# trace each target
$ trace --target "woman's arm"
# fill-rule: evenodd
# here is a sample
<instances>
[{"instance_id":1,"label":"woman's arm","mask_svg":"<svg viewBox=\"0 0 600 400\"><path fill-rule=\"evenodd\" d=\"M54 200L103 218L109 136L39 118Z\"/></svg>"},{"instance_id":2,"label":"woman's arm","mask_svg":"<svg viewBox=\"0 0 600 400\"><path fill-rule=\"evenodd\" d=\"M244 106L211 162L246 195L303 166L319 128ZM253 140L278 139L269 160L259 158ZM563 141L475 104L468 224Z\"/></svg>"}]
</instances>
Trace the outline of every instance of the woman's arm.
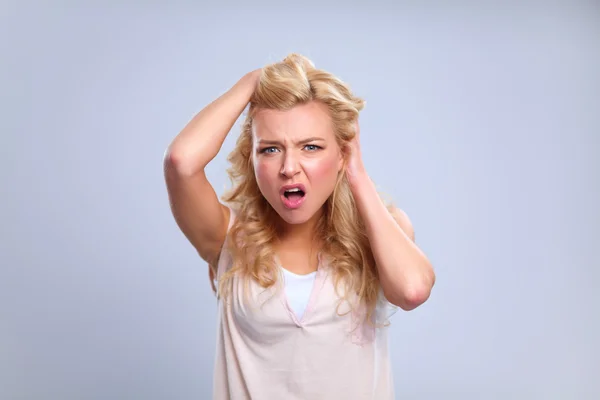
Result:
<instances>
[{"instance_id":1,"label":"woman's arm","mask_svg":"<svg viewBox=\"0 0 600 400\"><path fill-rule=\"evenodd\" d=\"M230 89L199 112L172 141L164 156L164 172L172 213L179 227L204 260L210 264L215 262L225 239L229 218L229 209L219 202L217 195L207 179L204 170L207 165L218 153L228 133L245 108L254 92L260 73L260 69L244 76Z\"/></svg>"},{"instance_id":2,"label":"woman's arm","mask_svg":"<svg viewBox=\"0 0 600 400\"><path fill-rule=\"evenodd\" d=\"M260 69L244 75L237 83L221 96L209 104L191 119L183 129L171 142L165 155L165 161L169 162L178 173L188 176L203 171L206 166L218 153L227 135L247 105L256 87L261 71Z\"/></svg>"},{"instance_id":3,"label":"woman's arm","mask_svg":"<svg viewBox=\"0 0 600 400\"><path fill-rule=\"evenodd\" d=\"M367 174L361 159L358 135L351 145L351 155L347 170L347 174L359 212L365 223L367 232L379 273L381 285L385 296L388 301L407 311L416 308L428 299L432 288L435 282L435 273L429 260L414 242L414 232L411 222L403 211L396 209L391 213L384 204L376 190L375 186Z\"/></svg>"}]
</instances>

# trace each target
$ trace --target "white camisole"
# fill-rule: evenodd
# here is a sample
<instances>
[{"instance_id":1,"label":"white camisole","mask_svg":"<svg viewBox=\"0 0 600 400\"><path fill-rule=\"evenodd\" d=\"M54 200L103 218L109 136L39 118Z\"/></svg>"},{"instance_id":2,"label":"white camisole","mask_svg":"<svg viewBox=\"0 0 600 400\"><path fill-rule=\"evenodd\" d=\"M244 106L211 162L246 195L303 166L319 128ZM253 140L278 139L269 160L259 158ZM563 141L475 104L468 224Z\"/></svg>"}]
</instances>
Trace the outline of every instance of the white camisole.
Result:
<instances>
[{"instance_id":1,"label":"white camisole","mask_svg":"<svg viewBox=\"0 0 600 400\"><path fill-rule=\"evenodd\" d=\"M317 272L315 271L305 275L300 275L293 273L282 267L285 284L285 290L289 304L299 320L301 320L309 301L310 295L313 287Z\"/></svg>"}]
</instances>

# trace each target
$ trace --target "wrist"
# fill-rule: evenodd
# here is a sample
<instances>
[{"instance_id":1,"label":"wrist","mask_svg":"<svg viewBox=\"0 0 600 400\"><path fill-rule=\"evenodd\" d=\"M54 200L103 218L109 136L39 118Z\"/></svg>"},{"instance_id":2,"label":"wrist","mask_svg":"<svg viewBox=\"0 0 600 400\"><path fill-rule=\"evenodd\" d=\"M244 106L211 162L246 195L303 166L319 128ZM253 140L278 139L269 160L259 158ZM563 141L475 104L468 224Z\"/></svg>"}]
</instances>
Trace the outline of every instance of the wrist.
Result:
<instances>
[{"instance_id":1,"label":"wrist","mask_svg":"<svg viewBox=\"0 0 600 400\"><path fill-rule=\"evenodd\" d=\"M361 166L360 168L356 168L348 169L346 173L351 189L353 193L360 192L361 188L365 188L366 185L373 184L365 168Z\"/></svg>"}]
</instances>

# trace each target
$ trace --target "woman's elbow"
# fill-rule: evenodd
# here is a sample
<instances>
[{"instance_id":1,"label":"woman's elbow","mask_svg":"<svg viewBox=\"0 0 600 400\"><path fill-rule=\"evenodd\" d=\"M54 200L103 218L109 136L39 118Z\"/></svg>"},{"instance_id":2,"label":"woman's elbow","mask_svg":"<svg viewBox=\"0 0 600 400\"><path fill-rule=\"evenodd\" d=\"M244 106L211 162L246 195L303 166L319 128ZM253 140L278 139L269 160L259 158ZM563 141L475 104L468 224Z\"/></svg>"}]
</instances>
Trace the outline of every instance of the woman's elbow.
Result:
<instances>
[{"instance_id":1,"label":"woman's elbow","mask_svg":"<svg viewBox=\"0 0 600 400\"><path fill-rule=\"evenodd\" d=\"M390 296L386 296L389 302L399 307L405 311L410 311L415 309L424 303L429 299L433 287L435 283L435 274L432 272L427 278L422 280L420 284L409 287L396 294L390 294Z\"/></svg>"}]
</instances>

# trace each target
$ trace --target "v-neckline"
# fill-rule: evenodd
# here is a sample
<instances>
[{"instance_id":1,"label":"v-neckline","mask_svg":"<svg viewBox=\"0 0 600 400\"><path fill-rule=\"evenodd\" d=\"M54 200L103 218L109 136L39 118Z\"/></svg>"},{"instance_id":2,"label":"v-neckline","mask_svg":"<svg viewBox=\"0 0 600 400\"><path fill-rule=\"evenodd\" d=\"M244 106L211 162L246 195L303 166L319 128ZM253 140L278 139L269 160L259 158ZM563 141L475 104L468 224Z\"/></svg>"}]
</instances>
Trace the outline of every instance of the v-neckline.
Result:
<instances>
[{"instance_id":1,"label":"v-neckline","mask_svg":"<svg viewBox=\"0 0 600 400\"><path fill-rule=\"evenodd\" d=\"M322 263L322 256L319 252L317 256L318 259L315 279L313 281L308 302L300 319L296 315L291 306L285 287L285 281L281 282L280 299L290 318L294 324L300 328L305 327L308 319L318 299L319 294L323 285L324 277L324 269ZM280 261L279 257L275 256L275 261L277 265L281 270L285 269ZM283 278L283 271L281 271L280 277Z\"/></svg>"}]
</instances>

